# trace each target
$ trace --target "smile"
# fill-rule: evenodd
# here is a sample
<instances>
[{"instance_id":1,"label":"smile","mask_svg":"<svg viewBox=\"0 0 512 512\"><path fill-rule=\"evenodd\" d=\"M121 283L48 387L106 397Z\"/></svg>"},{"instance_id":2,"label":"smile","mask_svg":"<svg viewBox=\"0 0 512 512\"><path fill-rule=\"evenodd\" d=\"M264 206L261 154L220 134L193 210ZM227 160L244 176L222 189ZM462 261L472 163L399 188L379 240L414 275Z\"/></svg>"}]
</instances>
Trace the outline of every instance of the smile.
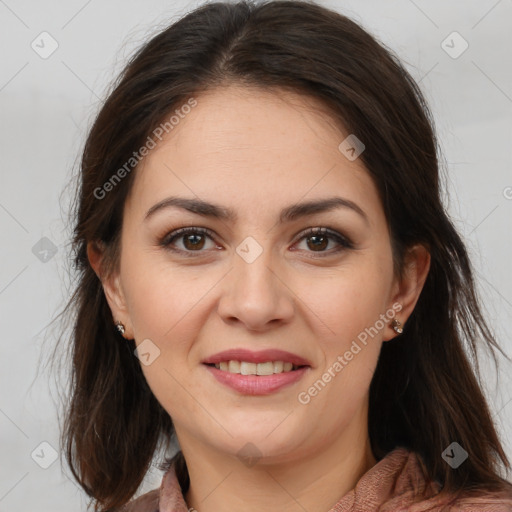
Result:
<instances>
[{"instance_id":1,"label":"smile","mask_svg":"<svg viewBox=\"0 0 512 512\"><path fill-rule=\"evenodd\" d=\"M294 384L300 380L311 370L311 366L296 366L289 362L277 361L272 361L261 363L253 363L241 361L231 360L227 362L204 364L203 367L211 373L215 380L222 385L243 395L269 395ZM276 369L274 373L274 364ZM258 373L258 366L260 369Z\"/></svg>"},{"instance_id":2,"label":"smile","mask_svg":"<svg viewBox=\"0 0 512 512\"><path fill-rule=\"evenodd\" d=\"M233 374L265 376L298 370L299 366L290 362L276 361L271 361L259 363L255 363L244 361L231 360L213 364L216 368Z\"/></svg>"}]
</instances>

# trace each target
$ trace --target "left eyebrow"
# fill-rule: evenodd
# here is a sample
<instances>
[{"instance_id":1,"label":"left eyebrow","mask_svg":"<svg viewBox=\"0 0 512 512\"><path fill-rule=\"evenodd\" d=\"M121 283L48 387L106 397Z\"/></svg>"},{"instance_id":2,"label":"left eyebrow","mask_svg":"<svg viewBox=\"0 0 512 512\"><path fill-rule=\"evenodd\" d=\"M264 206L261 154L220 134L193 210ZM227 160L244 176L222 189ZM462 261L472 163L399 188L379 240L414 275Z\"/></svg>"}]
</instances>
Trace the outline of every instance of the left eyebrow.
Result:
<instances>
[{"instance_id":1,"label":"left eyebrow","mask_svg":"<svg viewBox=\"0 0 512 512\"><path fill-rule=\"evenodd\" d=\"M195 214L206 217L235 222L238 217L235 211L232 209L194 198L188 198L175 196L171 196L159 202L151 207L147 212L145 216L145 221L158 211L173 207L183 209ZM300 218L324 212L332 211L339 208L345 208L353 210L357 213L369 224L368 217L361 207L352 201L341 197L330 197L323 199L315 200L291 205L282 209L279 216L279 223L291 222Z\"/></svg>"}]
</instances>

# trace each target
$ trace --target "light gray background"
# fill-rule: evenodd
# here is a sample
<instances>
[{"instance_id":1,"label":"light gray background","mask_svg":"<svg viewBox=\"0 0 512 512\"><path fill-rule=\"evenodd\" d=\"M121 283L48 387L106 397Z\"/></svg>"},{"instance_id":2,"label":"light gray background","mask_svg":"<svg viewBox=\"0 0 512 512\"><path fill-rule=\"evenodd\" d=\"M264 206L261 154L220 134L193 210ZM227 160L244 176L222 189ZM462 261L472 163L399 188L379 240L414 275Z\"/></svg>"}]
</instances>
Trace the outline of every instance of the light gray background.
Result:
<instances>
[{"instance_id":1,"label":"light gray background","mask_svg":"<svg viewBox=\"0 0 512 512\"><path fill-rule=\"evenodd\" d=\"M1 354L0 363L0 512L85 510L85 497L69 479L70 471L57 460L45 470L30 457L50 463L51 449L39 443L46 442L58 450L57 389L42 365L58 333L47 327L69 294L66 220L69 191L64 188L71 178L87 130L104 97L108 85L121 69L126 58L150 35L202 2L70 0L66 2L48 1L0 0L0 40L1 56L0 83L0 178L0 224L1 228L0 303ZM471 252L485 306L503 348L512 356L512 277L510 257L512 253L512 29L512 0L432 1L420 0L362 1L334 0L321 3L353 17L395 51L422 86L434 112L439 137L448 165L448 206ZM511 367L504 364L499 387L495 387L495 373L486 368L490 402L508 452L512 457L512 410ZM470 45L457 59L446 54L441 42L456 30ZM39 34L46 30L60 46L45 60L30 47L33 40L41 46ZM43 263L31 250L43 236L51 240L58 250L54 257ZM149 475L141 492L159 485L161 474L155 470ZM450 37L446 43L458 50L462 41Z\"/></svg>"}]
</instances>

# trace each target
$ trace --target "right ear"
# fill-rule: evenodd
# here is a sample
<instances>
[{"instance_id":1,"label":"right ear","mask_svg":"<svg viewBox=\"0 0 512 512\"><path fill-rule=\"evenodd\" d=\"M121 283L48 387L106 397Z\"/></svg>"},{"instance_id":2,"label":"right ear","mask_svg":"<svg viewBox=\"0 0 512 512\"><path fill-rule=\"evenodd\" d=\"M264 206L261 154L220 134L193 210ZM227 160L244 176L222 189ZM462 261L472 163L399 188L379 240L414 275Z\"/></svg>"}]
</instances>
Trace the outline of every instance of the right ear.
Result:
<instances>
[{"instance_id":1,"label":"right ear","mask_svg":"<svg viewBox=\"0 0 512 512\"><path fill-rule=\"evenodd\" d=\"M92 268L100 280L102 284L106 299L109 305L114 319L122 322L128 332L126 338L131 330L131 325L126 306L126 303L122 289L120 285L120 280L118 275L111 275L105 278L105 273L102 267L102 262L104 255L104 246L101 242L91 241L87 245L87 257Z\"/></svg>"},{"instance_id":2,"label":"right ear","mask_svg":"<svg viewBox=\"0 0 512 512\"><path fill-rule=\"evenodd\" d=\"M87 244L87 257L90 264L97 276L101 281L101 276L102 272L101 270L101 266L103 255L103 243L96 241L89 241Z\"/></svg>"}]
</instances>

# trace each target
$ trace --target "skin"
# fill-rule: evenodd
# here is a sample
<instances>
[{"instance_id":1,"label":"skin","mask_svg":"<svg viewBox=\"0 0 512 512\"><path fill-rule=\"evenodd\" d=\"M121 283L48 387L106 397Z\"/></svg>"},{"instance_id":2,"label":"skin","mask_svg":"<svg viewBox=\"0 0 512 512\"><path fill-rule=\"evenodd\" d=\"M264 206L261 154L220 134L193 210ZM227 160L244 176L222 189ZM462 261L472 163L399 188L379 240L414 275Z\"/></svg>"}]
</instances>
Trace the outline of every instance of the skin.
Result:
<instances>
[{"instance_id":1,"label":"skin","mask_svg":"<svg viewBox=\"0 0 512 512\"><path fill-rule=\"evenodd\" d=\"M376 188L360 159L349 161L337 147L350 134L332 121L324 107L314 99L283 91L268 91L231 85L197 96L198 104L144 160L136 172L135 182L124 209L120 272L106 277L101 271L101 253L93 242L89 244L89 261L101 280L114 318L126 326L125 336L138 344L147 338L160 349L160 356L142 370L153 392L173 420L192 480L186 503L200 512L247 510L325 512L354 487L360 477L376 463L367 435L368 393L382 343L398 335L388 324L306 405L296 399L326 372L365 328L371 326L397 302L403 307L396 317L404 324L414 308L429 269L429 254L421 245L410 249L403 280L393 274L393 260L387 223ZM247 396L218 383L200 361L222 350L241 347L256 350L279 348L309 359L312 366L301 380L268 396ZM162 209L145 221L145 213L155 204L171 195L206 200L236 210L237 222L207 218L176 208ZM367 219L348 207L278 224L279 211L290 204L339 195L359 205ZM172 252L158 244L165 235L181 227L204 227L214 231L215 241L206 236L198 251L180 236L173 246L192 254L192 258ZM301 235L309 227L328 227L353 241L353 247L334 252L339 245L333 238L317 249L312 238ZM247 236L254 237L263 252L249 264L235 250ZM258 450L257 464L250 465L236 454L250 441Z\"/></svg>"}]
</instances>

